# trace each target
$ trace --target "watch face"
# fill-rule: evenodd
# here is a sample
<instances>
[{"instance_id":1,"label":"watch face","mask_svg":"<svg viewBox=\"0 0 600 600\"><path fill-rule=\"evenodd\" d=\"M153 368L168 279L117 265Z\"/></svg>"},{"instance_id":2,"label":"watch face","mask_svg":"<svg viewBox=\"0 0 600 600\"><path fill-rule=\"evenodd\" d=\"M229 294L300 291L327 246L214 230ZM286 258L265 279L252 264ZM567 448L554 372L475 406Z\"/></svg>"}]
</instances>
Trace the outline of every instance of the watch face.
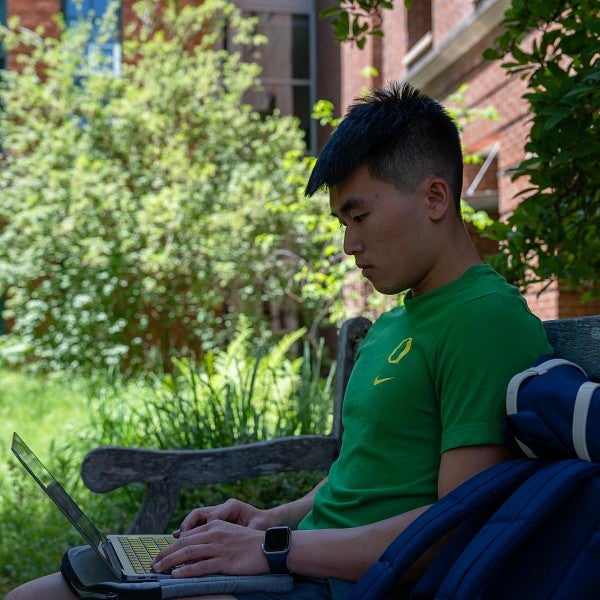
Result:
<instances>
[{"instance_id":1,"label":"watch face","mask_svg":"<svg viewBox=\"0 0 600 600\"><path fill-rule=\"evenodd\" d=\"M274 527L266 530L265 536L264 547L264 552L280 552L288 549L290 538L290 529L287 527Z\"/></svg>"}]
</instances>

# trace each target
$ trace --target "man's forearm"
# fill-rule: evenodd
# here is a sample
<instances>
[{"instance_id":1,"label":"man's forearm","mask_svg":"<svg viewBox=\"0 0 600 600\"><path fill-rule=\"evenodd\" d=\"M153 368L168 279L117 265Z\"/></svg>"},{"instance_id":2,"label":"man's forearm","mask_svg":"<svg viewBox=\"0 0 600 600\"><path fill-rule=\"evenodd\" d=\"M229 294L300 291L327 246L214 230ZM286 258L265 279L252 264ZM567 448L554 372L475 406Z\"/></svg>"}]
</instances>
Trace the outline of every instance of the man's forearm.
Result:
<instances>
[{"instance_id":1,"label":"man's forearm","mask_svg":"<svg viewBox=\"0 0 600 600\"><path fill-rule=\"evenodd\" d=\"M291 547L287 559L287 566L291 572L312 577L332 576L349 581L357 581L380 556L388 545L409 525L430 506L424 506L395 517L369 525L354 528L318 530L303 530L293 532Z\"/></svg>"},{"instance_id":2,"label":"man's forearm","mask_svg":"<svg viewBox=\"0 0 600 600\"><path fill-rule=\"evenodd\" d=\"M376 562L387 546L407 527L431 505L427 505L382 521L356 528L307 531L297 531L293 533L291 546L287 561L290 570L299 574L316 577L330 576L352 581L358 580L372 564ZM506 449L499 445L490 444L455 448L444 453L441 460L438 484L438 497L443 497L469 478L507 458ZM407 580L415 580L443 542L443 540L428 551L407 575Z\"/></svg>"},{"instance_id":3,"label":"man's forearm","mask_svg":"<svg viewBox=\"0 0 600 600\"><path fill-rule=\"evenodd\" d=\"M273 521L280 525L287 525L292 528L296 527L312 508L314 497L317 491L327 480L325 477L321 482L314 487L311 491L301 498L289 503L281 505L270 510L273 516Z\"/></svg>"}]
</instances>

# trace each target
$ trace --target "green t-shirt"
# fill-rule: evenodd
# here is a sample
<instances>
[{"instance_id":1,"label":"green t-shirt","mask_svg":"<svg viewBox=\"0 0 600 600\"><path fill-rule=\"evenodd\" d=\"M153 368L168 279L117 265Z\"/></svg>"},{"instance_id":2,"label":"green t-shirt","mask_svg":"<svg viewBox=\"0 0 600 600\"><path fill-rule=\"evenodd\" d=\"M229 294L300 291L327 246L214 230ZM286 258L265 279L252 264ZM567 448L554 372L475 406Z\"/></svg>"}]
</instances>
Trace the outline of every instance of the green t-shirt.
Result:
<instances>
[{"instance_id":1,"label":"green t-shirt","mask_svg":"<svg viewBox=\"0 0 600 600\"><path fill-rule=\"evenodd\" d=\"M343 411L344 431L340 456L331 467L328 480L316 493L312 510L300 524L300 529L316 529L354 527L385 519L437 500L437 484L441 453L460 446L501 443L501 426L505 418L505 394L508 381L517 372L526 368L540 355L552 351L540 320L532 314L518 291L487 265L478 265L469 269L458 279L442 287L414 298L408 293L404 305L382 315L375 323L361 344L346 392Z\"/></svg>"}]
</instances>

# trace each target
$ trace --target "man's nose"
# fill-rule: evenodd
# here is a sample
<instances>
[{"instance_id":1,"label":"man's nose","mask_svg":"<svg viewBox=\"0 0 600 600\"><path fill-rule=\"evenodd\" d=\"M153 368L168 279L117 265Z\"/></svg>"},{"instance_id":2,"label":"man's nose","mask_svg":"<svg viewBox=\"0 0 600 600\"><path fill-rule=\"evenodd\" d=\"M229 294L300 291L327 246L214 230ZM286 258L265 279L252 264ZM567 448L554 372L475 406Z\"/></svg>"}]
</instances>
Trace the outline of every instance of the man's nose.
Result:
<instances>
[{"instance_id":1,"label":"man's nose","mask_svg":"<svg viewBox=\"0 0 600 600\"><path fill-rule=\"evenodd\" d=\"M349 255L356 255L364 250L364 245L358 236L354 233L350 227L346 227L344 234L344 241L343 248L345 253Z\"/></svg>"}]
</instances>

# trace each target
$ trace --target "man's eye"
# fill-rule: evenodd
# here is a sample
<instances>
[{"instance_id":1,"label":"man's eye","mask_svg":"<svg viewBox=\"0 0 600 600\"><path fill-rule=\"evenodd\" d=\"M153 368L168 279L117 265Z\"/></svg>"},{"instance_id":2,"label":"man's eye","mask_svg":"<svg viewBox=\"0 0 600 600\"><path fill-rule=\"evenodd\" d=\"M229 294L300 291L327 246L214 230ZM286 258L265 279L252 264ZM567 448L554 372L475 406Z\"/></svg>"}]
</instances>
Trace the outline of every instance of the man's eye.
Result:
<instances>
[{"instance_id":1,"label":"man's eye","mask_svg":"<svg viewBox=\"0 0 600 600\"><path fill-rule=\"evenodd\" d=\"M359 223L363 222L367 215L365 214L358 214L360 215L353 216L352 219L354 222Z\"/></svg>"}]
</instances>

